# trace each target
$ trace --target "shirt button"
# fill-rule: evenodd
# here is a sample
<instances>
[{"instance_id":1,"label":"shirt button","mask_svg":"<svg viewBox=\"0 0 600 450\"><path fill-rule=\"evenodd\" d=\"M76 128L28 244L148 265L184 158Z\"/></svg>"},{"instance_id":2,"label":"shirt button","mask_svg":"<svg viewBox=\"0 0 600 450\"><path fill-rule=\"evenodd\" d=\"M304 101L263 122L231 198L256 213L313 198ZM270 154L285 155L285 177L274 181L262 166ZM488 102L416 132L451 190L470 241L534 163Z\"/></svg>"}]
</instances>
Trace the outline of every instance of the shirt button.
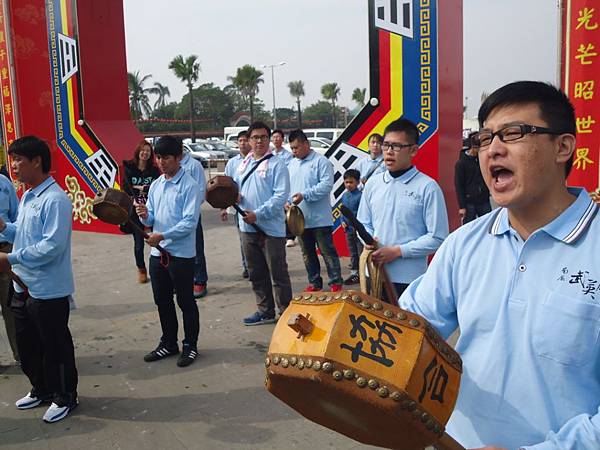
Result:
<instances>
[{"instance_id":1,"label":"shirt button","mask_svg":"<svg viewBox=\"0 0 600 450\"><path fill-rule=\"evenodd\" d=\"M518 270L521 272L525 272L526 270L526 266L524 264L520 264L522 265L519 265Z\"/></svg>"}]
</instances>

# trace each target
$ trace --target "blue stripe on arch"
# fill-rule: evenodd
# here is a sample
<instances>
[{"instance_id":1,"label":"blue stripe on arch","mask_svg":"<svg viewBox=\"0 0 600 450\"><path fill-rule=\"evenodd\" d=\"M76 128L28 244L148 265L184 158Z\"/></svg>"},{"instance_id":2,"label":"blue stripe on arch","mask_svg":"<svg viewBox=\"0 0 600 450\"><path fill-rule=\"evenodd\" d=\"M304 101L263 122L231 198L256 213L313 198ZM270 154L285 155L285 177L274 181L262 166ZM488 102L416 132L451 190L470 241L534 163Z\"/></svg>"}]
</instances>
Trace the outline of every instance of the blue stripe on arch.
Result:
<instances>
[{"instance_id":1,"label":"blue stripe on arch","mask_svg":"<svg viewBox=\"0 0 600 450\"><path fill-rule=\"evenodd\" d=\"M403 71L403 86L404 112L403 116L417 124L421 121L421 51L420 47L421 31L420 13L423 8L415 5L414 18L414 39L403 38L403 66L410 69ZM432 136L438 129L438 64L437 41L437 13L436 2L432 0L430 8L430 54L431 106L431 121L423 121L430 126L421 136L420 143L424 142Z\"/></svg>"}]
</instances>

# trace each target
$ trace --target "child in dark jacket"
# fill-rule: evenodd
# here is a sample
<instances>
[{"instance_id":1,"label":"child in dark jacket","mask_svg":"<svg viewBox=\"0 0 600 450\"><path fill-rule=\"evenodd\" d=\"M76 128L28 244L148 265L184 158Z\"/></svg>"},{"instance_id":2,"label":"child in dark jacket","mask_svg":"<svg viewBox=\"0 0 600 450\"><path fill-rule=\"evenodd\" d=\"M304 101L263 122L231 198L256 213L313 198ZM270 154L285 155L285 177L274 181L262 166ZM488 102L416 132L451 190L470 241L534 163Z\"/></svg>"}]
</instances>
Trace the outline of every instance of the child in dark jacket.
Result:
<instances>
[{"instance_id":1,"label":"child in dark jacket","mask_svg":"<svg viewBox=\"0 0 600 450\"><path fill-rule=\"evenodd\" d=\"M344 229L347 243L350 252L351 260L351 274L344 282L345 285L353 285L359 283L359 257L363 250L363 246L357 235L356 231L347 220L344 216L342 219L342 225ZM362 193L358 188L360 181L360 171L353 169L349 169L344 174L344 183L346 190L342 196L342 204L351 210L355 216L357 215Z\"/></svg>"}]
</instances>

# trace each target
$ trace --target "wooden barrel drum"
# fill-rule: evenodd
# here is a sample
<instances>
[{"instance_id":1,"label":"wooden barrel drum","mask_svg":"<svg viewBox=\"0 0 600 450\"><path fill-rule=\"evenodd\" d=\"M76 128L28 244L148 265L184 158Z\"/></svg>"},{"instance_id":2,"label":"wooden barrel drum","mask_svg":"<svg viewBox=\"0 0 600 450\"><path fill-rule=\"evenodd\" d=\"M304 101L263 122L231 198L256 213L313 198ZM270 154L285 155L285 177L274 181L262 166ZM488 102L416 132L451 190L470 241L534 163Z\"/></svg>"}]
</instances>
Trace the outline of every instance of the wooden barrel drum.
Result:
<instances>
[{"instance_id":1,"label":"wooden barrel drum","mask_svg":"<svg viewBox=\"0 0 600 450\"><path fill-rule=\"evenodd\" d=\"M270 392L309 419L366 444L399 449L420 449L434 444L440 448L463 448L444 433L445 426L454 408L458 394L462 369L461 358L439 335L429 323L419 316L382 302L358 291L304 293L295 297L275 327L266 360L266 385Z\"/></svg>"}]
</instances>

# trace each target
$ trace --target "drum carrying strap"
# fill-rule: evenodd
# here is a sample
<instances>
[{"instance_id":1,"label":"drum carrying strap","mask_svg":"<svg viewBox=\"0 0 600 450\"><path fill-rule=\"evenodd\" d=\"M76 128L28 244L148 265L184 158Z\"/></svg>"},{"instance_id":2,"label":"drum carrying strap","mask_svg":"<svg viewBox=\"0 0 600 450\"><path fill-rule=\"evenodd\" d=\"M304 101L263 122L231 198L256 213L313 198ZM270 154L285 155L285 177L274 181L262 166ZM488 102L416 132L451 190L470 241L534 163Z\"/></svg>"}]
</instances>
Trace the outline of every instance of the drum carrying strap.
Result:
<instances>
[{"instance_id":1,"label":"drum carrying strap","mask_svg":"<svg viewBox=\"0 0 600 450\"><path fill-rule=\"evenodd\" d=\"M251 175L258 167L261 163L273 157L273 156L272 152L256 162L246 174L242 180L240 184L240 191L244 184Z\"/></svg>"},{"instance_id":2,"label":"drum carrying strap","mask_svg":"<svg viewBox=\"0 0 600 450\"><path fill-rule=\"evenodd\" d=\"M360 291L376 298L381 298L384 283L382 271L381 271L379 266L372 262L372 253L376 250L370 250L364 249L360 256L359 264ZM367 281L367 271L370 279L370 287Z\"/></svg>"}]
</instances>

